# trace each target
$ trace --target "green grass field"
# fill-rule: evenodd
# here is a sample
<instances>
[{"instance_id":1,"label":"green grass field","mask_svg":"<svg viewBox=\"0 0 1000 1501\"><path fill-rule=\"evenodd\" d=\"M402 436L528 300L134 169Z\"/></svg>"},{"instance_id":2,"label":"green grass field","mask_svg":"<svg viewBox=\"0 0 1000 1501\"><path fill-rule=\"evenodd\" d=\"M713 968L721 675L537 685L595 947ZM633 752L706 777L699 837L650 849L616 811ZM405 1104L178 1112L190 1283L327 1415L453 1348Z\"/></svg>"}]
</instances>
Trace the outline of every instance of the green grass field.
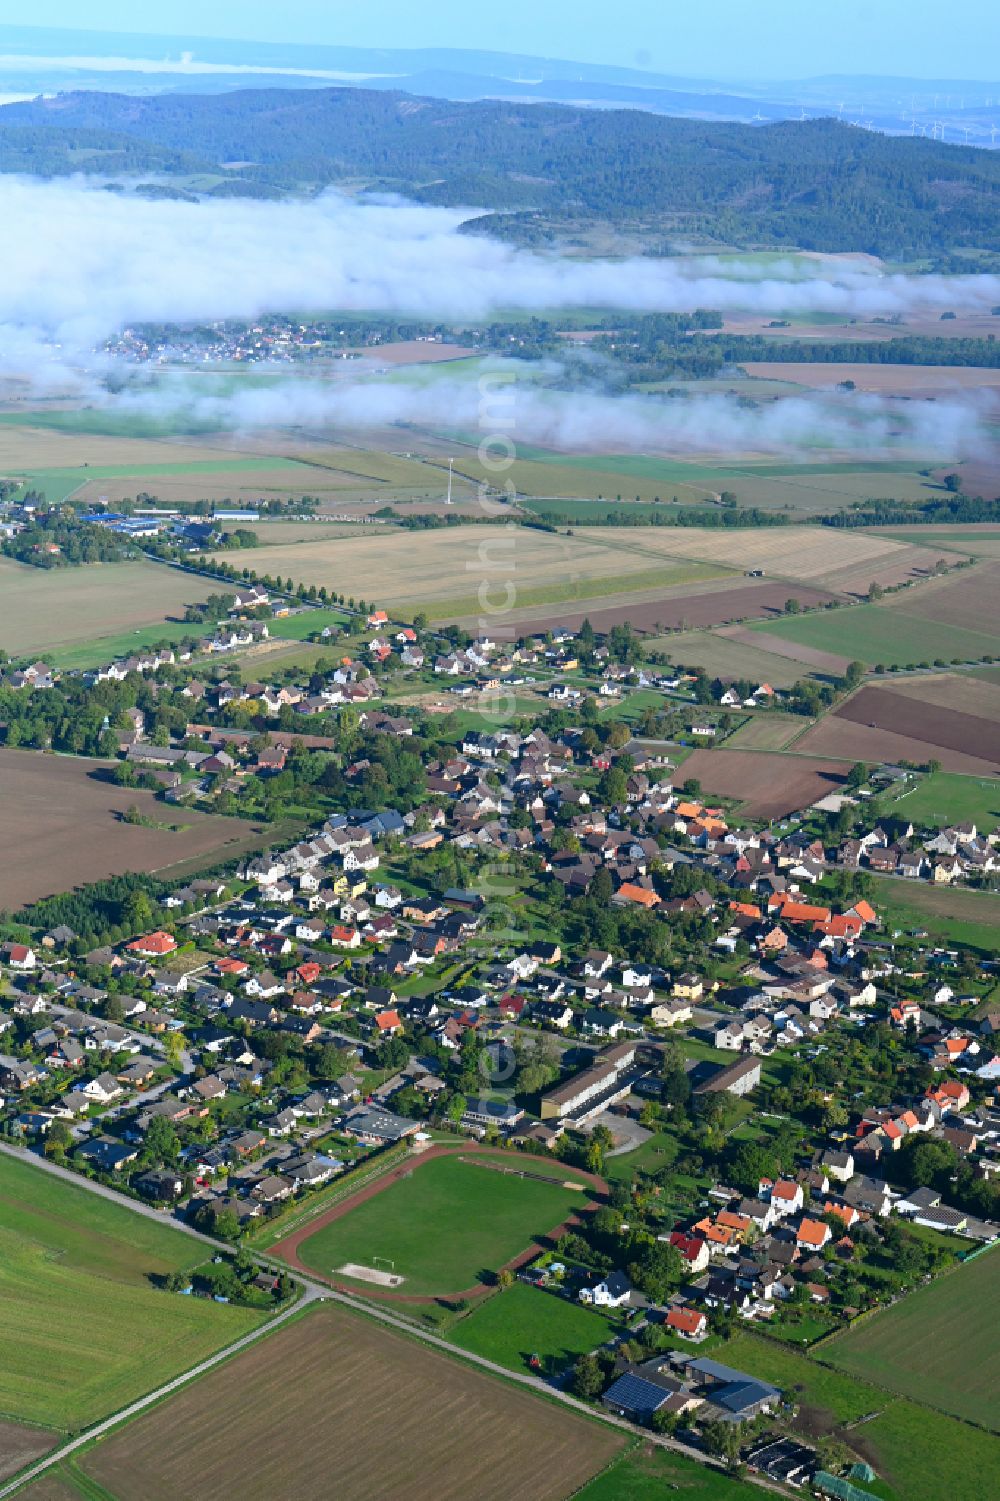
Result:
<instances>
[{"instance_id":1,"label":"green grass field","mask_svg":"<svg viewBox=\"0 0 1000 1501\"><path fill-rule=\"evenodd\" d=\"M0 1295L4 1314L0 1329L0 1414L65 1431L76 1430L115 1410L250 1330L261 1321L259 1313L165 1293L155 1288L149 1278L202 1263L205 1249L176 1231L47 1174L35 1166L0 1157Z\"/></svg>"},{"instance_id":2,"label":"green grass field","mask_svg":"<svg viewBox=\"0 0 1000 1501\"><path fill-rule=\"evenodd\" d=\"M882 1404L871 1388L852 1377L822 1366L815 1360L778 1342L749 1334L736 1334L717 1355L727 1364L770 1382L789 1394L792 1400L821 1414L832 1424L855 1421Z\"/></svg>"},{"instance_id":3,"label":"green grass field","mask_svg":"<svg viewBox=\"0 0 1000 1501\"><path fill-rule=\"evenodd\" d=\"M768 682L775 688L789 687L802 677L808 675L808 669L802 664L766 650L766 640L758 648L708 630L697 630L647 639L644 643L649 649L666 653L670 662L688 667L703 667L710 676L752 678L759 682Z\"/></svg>"},{"instance_id":4,"label":"green grass field","mask_svg":"<svg viewBox=\"0 0 1000 1501\"><path fill-rule=\"evenodd\" d=\"M1000 1349L994 1328L984 1312L995 1307L1000 1291L1000 1252L989 1252L922 1287L878 1315L865 1321L822 1348L823 1361L851 1374L1000 1433L1000 1411L995 1397L1000 1378Z\"/></svg>"},{"instance_id":5,"label":"green grass field","mask_svg":"<svg viewBox=\"0 0 1000 1501\"><path fill-rule=\"evenodd\" d=\"M629 1451L575 1495L574 1501L663 1501L668 1496L679 1496L682 1501L748 1501L763 1494L757 1486L726 1475L682 1455L647 1446Z\"/></svg>"},{"instance_id":6,"label":"green grass field","mask_svg":"<svg viewBox=\"0 0 1000 1501\"><path fill-rule=\"evenodd\" d=\"M795 617L753 624L749 628L761 636L763 647L770 636L877 665L905 666L938 659L975 661L1000 650L1000 631L974 631L924 619L898 608L888 609L878 605L860 605L836 610L826 610Z\"/></svg>"},{"instance_id":7,"label":"green grass field","mask_svg":"<svg viewBox=\"0 0 1000 1501\"><path fill-rule=\"evenodd\" d=\"M889 877L872 876L876 889L872 900L883 919L884 926L926 930L936 941L970 946L990 956L995 955L1000 924L1000 894L905 881Z\"/></svg>"},{"instance_id":8,"label":"green grass field","mask_svg":"<svg viewBox=\"0 0 1000 1501\"><path fill-rule=\"evenodd\" d=\"M304 641L314 634L320 632L328 626L336 627L342 630L357 624L357 620L343 611L335 609L317 608L268 621L269 636L274 639L293 641Z\"/></svg>"},{"instance_id":9,"label":"green grass field","mask_svg":"<svg viewBox=\"0 0 1000 1501\"><path fill-rule=\"evenodd\" d=\"M903 794L892 806L893 814L910 819L918 826L927 825L938 827L970 821L975 823L979 831L992 832L1000 822L1000 780L941 771L922 778L915 788Z\"/></svg>"},{"instance_id":10,"label":"green grass field","mask_svg":"<svg viewBox=\"0 0 1000 1501\"><path fill-rule=\"evenodd\" d=\"M892 1395L850 1374L820 1364L817 1359L751 1334L739 1334L713 1355L723 1362L776 1384L802 1409L806 1432L819 1420L819 1427L857 1424L858 1419L877 1412L875 1420L847 1428L841 1436L871 1461L890 1492L902 1501L938 1501L947 1496L962 1497L964 1501L993 1501L1000 1457L1000 1440L955 1418Z\"/></svg>"},{"instance_id":11,"label":"green grass field","mask_svg":"<svg viewBox=\"0 0 1000 1501\"><path fill-rule=\"evenodd\" d=\"M60 502L85 485L103 480L136 478L137 487L155 493L156 477L174 477L179 476L212 478L218 475L249 474L262 470L287 472L290 485L301 485L303 490L308 490L310 478L314 473L308 465L280 457L241 458L235 457L218 461L168 462L150 465L136 464L89 465L46 469L26 469L22 476L30 487L39 491L51 502Z\"/></svg>"},{"instance_id":12,"label":"green grass field","mask_svg":"<svg viewBox=\"0 0 1000 1501\"><path fill-rule=\"evenodd\" d=\"M495 1361L517 1372L527 1372L533 1352L540 1356L543 1374L557 1375L584 1353L588 1353L607 1341L615 1330L614 1324L605 1316L559 1296L516 1282L513 1287L490 1298L457 1324L449 1335L450 1340L461 1348Z\"/></svg>"},{"instance_id":13,"label":"green grass field","mask_svg":"<svg viewBox=\"0 0 1000 1501\"><path fill-rule=\"evenodd\" d=\"M430 1296L464 1292L489 1276L587 1202L587 1194L563 1188L561 1178L543 1182L494 1171L453 1157L440 1157L415 1166L412 1175L399 1180L303 1241L298 1252L303 1264L326 1275L348 1262L371 1266L375 1257L394 1261L396 1274L406 1277L400 1292Z\"/></svg>"},{"instance_id":14,"label":"green grass field","mask_svg":"<svg viewBox=\"0 0 1000 1501\"><path fill-rule=\"evenodd\" d=\"M726 741L727 747L749 750L782 750L804 733L814 721L806 717L777 711L754 714Z\"/></svg>"},{"instance_id":15,"label":"green grass field","mask_svg":"<svg viewBox=\"0 0 1000 1501\"><path fill-rule=\"evenodd\" d=\"M991 1434L909 1401L889 1400L878 1417L855 1432L877 1470L901 1501L939 1501L950 1496L966 1501L995 1501L1000 1463L1000 1441Z\"/></svg>"},{"instance_id":16,"label":"green grass field","mask_svg":"<svg viewBox=\"0 0 1000 1501\"><path fill-rule=\"evenodd\" d=\"M105 636L63 647L47 650L46 655L59 670L87 670L165 643L173 645L187 637L196 636L207 628L179 622L168 621L149 626Z\"/></svg>"}]
</instances>

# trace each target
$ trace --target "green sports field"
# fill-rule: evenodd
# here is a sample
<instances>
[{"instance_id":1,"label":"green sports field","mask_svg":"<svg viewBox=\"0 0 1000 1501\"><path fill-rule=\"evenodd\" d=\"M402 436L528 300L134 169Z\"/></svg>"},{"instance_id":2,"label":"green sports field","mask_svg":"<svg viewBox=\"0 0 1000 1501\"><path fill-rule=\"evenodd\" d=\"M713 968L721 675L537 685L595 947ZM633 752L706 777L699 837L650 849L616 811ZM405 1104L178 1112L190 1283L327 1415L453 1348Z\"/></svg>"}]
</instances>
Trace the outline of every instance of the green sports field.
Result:
<instances>
[{"instance_id":1,"label":"green sports field","mask_svg":"<svg viewBox=\"0 0 1000 1501\"><path fill-rule=\"evenodd\" d=\"M616 1327L610 1319L564 1297L516 1282L511 1288L488 1299L454 1327L449 1336L452 1342L464 1349L497 1362L517 1372L527 1372L532 1355L538 1354L543 1375L558 1375L583 1354L591 1352L612 1337Z\"/></svg>"},{"instance_id":2,"label":"green sports field","mask_svg":"<svg viewBox=\"0 0 1000 1501\"><path fill-rule=\"evenodd\" d=\"M34 1165L2 1156L0 1168L0 1414L68 1432L82 1428L178 1374L259 1324L260 1313L159 1291L150 1279L204 1262L204 1248L178 1232L48 1174Z\"/></svg>"},{"instance_id":3,"label":"green sports field","mask_svg":"<svg viewBox=\"0 0 1000 1501\"><path fill-rule=\"evenodd\" d=\"M562 1186L573 1175L560 1169L560 1177L545 1181L517 1176L520 1164L511 1172L498 1172L453 1155L415 1163L411 1174L398 1180L304 1240L297 1251L305 1266L328 1276L347 1263L372 1266L376 1257L382 1269L391 1260L395 1274L405 1277L400 1293L435 1296L465 1292L484 1280L588 1202L587 1194ZM547 1172L551 1166L530 1162L525 1170Z\"/></svg>"},{"instance_id":4,"label":"green sports field","mask_svg":"<svg viewBox=\"0 0 1000 1501\"><path fill-rule=\"evenodd\" d=\"M1000 1253L993 1249L907 1296L890 1308L855 1327L822 1348L822 1359L844 1371L1000 1433L1000 1412L995 1396L1000 1382L1000 1346L987 1311L993 1309L1000 1294Z\"/></svg>"},{"instance_id":5,"label":"green sports field","mask_svg":"<svg viewBox=\"0 0 1000 1501\"><path fill-rule=\"evenodd\" d=\"M970 821L982 832L992 832L1000 822L1000 780L941 771L921 779L915 788L901 796L892 807L892 813L911 820L917 825L945 826Z\"/></svg>"}]
</instances>

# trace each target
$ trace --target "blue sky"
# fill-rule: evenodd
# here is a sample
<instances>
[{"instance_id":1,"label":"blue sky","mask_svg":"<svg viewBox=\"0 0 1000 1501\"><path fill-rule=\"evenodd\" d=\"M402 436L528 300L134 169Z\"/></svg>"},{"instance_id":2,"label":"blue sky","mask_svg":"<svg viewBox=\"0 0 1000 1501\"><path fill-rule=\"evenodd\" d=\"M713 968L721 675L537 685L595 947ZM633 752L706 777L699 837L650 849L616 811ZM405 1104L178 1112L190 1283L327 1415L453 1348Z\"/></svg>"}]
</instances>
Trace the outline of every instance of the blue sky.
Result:
<instances>
[{"instance_id":1,"label":"blue sky","mask_svg":"<svg viewBox=\"0 0 1000 1501\"><path fill-rule=\"evenodd\" d=\"M0 23L245 38L253 40L398 47L447 46L501 50L653 68L659 72L708 77L779 78L844 72L987 79L1000 73L1000 4L995 0L891 0L712 0L701 7L685 0L511 0L491 5L468 0L282 0L171 0L167 5L131 0L34 0L28 9L17 0L0 0Z\"/></svg>"}]
</instances>

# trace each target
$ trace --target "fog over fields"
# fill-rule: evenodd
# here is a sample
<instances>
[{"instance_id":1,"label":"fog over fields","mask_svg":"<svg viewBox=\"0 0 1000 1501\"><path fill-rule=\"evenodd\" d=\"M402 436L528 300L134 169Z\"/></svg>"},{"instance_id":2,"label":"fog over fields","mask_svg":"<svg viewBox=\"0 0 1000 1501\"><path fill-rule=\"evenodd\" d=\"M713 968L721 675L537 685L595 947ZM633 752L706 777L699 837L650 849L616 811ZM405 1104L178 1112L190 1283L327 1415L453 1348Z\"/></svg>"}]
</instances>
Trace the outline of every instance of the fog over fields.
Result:
<instances>
[{"instance_id":1,"label":"fog over fields","mask_svg":"<svg viewBox=\"0 0 1000 1501\"><path fill-rule=\"evenodd\" d=\"M316 308L474 320L503 310L553 312L574 307L671 312L705 308L783 315L805 312L864 317L949 311L984 312L1000 301L1000 276L890 276L862 259L781 258L764 262L712 257L584 259L518 250L485 236L457 232L467 213L392 200L359 202L330 191L308 201L158 201L120 190L122 186L0 178L0 213L15 230L0 246L0 374L27 379L36 395L65 390L91 402L131 405L145 413L222 427L247 428L325 423L347 427L403 422L465 426L478 419L480 399L470 383L348 377L333 383L302 379L194 400L187 385L153 387L111 396L105 385L112 363L94 348L129 323L251 318L269 312ZM570 393L519 387L512 418L520 440L579 450L609 448L680 451L910 453L944 457L985 450L991 397L959 393L942 400L899 403L875 396L805 393L750 411L725 396L697 394L678 399L607 395L595 361L592 389ZM559 384L559 368L539 371L520 362L510 369Z\"/></svg>"}]
</instances>

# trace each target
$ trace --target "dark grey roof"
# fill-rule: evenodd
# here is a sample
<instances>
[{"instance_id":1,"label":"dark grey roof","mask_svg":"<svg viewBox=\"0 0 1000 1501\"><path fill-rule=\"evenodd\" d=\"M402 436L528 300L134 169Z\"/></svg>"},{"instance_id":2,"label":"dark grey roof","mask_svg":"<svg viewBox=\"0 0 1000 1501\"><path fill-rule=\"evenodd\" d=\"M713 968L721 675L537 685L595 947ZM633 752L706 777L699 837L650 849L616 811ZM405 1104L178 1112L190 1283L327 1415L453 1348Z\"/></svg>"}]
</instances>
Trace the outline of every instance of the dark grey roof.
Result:
<instances>
[{"instance_id":1,"label":"dark grey roof","mask_svg":"<svg viewBox=\"0 0 1000 1501\"><path fill-rule=\"evenodd\" d=\"M637 1418L649 1418L670 1399L671 1393L643 1377L627 1372L617 1379L605 1394L603 1400L609 1405L620 1408Z\"/></svg>"}]
</instances>

